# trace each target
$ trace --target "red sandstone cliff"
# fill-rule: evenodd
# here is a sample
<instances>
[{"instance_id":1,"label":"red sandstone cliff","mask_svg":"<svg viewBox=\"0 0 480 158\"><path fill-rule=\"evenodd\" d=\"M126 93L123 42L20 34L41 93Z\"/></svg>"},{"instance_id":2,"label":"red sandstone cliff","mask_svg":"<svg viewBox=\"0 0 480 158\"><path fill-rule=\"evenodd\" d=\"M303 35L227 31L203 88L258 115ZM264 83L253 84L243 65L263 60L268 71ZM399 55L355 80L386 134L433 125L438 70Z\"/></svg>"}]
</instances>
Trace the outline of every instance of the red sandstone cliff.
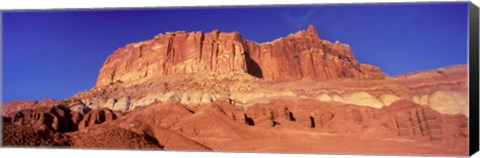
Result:
<instances>
[{"instance_id":1,"label":"red sandstone cliff","mask_svg":"<svg viewBox=\"0 0 480 158\"><path fill-rule=\"evenodd\" d=\"M195 32L168 32L164 34L160 34L150 40L131 44L117 50L109 56L100 71L96 86L102 86L117 82L142 82L168 75L192 73L210 71L234 71L245 72L257 77L267 80L288 80L305 78L322 79L349 78L383 78L387 76L377 67L365 64L361 64L355 59L349 46L338 42L332 43L319 38L316 29L310 25L307 30L302 30L298 32L273 41L259 44L244 39L238 32L226 33L215 30L209 33Z\"/></svg>"}]
</instances>

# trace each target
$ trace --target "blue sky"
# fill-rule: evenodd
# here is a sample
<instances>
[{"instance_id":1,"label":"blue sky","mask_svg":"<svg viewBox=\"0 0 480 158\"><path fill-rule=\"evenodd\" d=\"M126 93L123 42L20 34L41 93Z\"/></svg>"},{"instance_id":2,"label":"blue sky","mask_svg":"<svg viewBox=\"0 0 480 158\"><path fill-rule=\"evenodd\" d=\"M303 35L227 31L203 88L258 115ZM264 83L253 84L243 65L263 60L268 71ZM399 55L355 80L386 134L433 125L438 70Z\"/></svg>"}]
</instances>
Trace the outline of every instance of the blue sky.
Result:
<instances>
[{"instance_id":1,"label":"blue sky","mask_svg":"<svg viewBox=\"0 0 480 158\"><path fill-rule=\"evenodd\" d=\"M3 76L2 80L3 102L18 99L33 99L37 100L47 98L60 99L69 97L80 91L87 90L94 86L99 70L103 62L112 51L129 43L150 39L157 34L172 31L200 31L209 32L215 28L225 32L238 31L247 39L258 42L270 41L305 28L311 23L317 28L320 38L332 41L338 40L351 46L355 56L360 62L380 66L389 76L453 65L467 63L467 33L468 3L462 2L450 3L375 4L325 5L270 6L211 8L165 8L102 10L65 10L43 11L8 11L2 13L2 38Z\"/></svg>"}]
</instances>

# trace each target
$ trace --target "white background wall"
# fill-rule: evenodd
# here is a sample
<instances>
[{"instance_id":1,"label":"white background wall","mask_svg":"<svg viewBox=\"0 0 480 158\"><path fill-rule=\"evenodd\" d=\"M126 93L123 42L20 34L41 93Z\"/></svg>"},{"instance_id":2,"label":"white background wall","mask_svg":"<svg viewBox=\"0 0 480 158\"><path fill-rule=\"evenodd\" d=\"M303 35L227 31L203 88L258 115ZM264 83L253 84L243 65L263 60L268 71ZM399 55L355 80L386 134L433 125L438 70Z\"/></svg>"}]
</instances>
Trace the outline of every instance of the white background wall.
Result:
<instances>
[{"instance_id":1,"label":"white background wall","mask_svg":"<svg viewBox=\"0 0 480 158\"><path fill-rule=\"evenodd\" d=\"M424 2L429 0L324 0L320 1L316 0L245 0L237 1L215 0L0 0L0 10L23 9L39 9L68 8L118 8L147 7L184 6L207 6L230 5L248 5L271 4L305 4L318 3L322 4L331 3L367 3L390 2ZM108 150L91 150L69 149L43 149L21 148L0 148L0 157L39 158L45 158L60 157L64 158L79 157L88 158L92 157L111 158L142 158L159 157L212 158L222 158L226 157L239 158L261 158L265 157L280 158L295 158L342 157L357 157L361 158L372 157L376 157L380 158L387 157L407 157L407 156L377 156L355 155L329 155L295 154L238 153L202 152L181 152L149 151L130 151ZM478 6L480 6L480 0L471 0ZM480 154L476 153L474 157L480 158ZM437 1L450 1L448 0L434 0ZM409 158L413 158L412 156L408 156Z\"/></svg>"}]
</instances>

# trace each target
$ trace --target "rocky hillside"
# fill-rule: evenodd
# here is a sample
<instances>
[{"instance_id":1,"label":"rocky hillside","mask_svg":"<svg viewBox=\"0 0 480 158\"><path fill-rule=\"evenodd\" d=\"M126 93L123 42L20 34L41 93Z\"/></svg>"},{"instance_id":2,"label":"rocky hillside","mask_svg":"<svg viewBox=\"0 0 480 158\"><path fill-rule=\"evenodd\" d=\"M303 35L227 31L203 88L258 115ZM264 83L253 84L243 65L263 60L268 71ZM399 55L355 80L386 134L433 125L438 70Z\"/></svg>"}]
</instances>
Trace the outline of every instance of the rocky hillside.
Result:
<instances>
[{"instance_id":1,"label":"rocky hillside","mask_svg":"<svg viewBox=\"0 0 480 158\"><path fill-rule=\"evenodd\" d=\"M137 149L194 150L269 152L345 153L394 154L415 154L428 155L432 154L451 155L462 155L468 152L468 125L466 117L461 115L447 115L439 113L426 106L422 106L408 100L401 100L394 102L391 106L378 109L367 107L327 103L309 99L292 100L288 99L280 99L265 103L254 104L246 110L240 110L227 100L220 100L190 109L179 103L172 102L156 103L139 108L127 113L120 113L105 109L91 110L84 114L70 110L62 105L31 110L22 110L3 118L4 134L3 144L9 146L62 146L82 148Z\"/></svg>"}]
</instances>

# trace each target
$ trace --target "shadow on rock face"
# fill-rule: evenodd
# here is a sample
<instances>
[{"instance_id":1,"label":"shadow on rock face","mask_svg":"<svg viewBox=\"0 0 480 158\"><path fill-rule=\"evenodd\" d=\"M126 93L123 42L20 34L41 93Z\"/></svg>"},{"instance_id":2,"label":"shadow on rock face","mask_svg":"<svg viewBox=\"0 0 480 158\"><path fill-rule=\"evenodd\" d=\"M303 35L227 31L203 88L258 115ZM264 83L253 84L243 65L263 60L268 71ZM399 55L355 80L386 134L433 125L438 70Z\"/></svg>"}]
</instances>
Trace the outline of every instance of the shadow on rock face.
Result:
<instances>
[{"instance_id":1,"label":"shadow on rock face","mask_svg":"<svg viewBox=\"0 0 480 158\"><path fill-rule=\"evenodd\" d=\"M245 61L247 66L247 70L248 74L252 75L259 78L263 78L263 74L262 70L260 66L256 61L251 58L248 52L245 52Z\"/></svg>"}]
</instances>

